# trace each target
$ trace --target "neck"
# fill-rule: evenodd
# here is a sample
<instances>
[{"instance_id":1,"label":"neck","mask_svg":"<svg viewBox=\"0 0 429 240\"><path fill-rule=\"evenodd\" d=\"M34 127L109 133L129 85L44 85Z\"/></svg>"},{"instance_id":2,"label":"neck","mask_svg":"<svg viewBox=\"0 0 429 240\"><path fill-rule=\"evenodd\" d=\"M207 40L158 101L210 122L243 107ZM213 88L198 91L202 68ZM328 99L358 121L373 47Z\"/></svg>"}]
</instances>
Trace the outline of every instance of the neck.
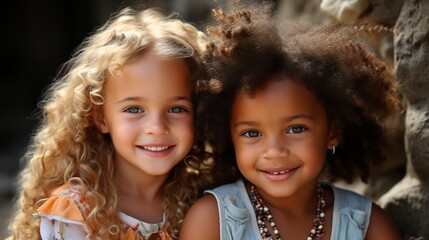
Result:
<instances>
[{"instance_id":1,"label":"neck","mask_svg":"<svg viewBox=\"0 0 429 240\"><path fill-rule=\"evenodd\" d=\"M315 203L313 207L309 207L314 204L307 205L302 212L290 214L294 212L290 206L282 209L274 208L274 206L288 206L283 204L279 205L273 205L272 201L270 206L268 205L254 185L250 186L249 196L253 206L258 222L258 226L263 239L272 239L273 234L277 240L281 240L280 231L276 221L277 216L281 220L286 219L295 219L305 225L308 219L307 215L310 213L306 210L312 209L312 213L314 217L313 221L313 225L308 232L308 239L313 239L316 237L320 238L324 236L325 230L324 224L325 220L325 210L326 204L324 198L324 189L319 185L316 186L315 195ZM284 221L280 221L282 226Z\"/></svg>"},{"instance_id":2,"label":"neck","mask_svg":"<svg viewBox=\"0 0 429 240\"><path fill-rule=\"evenodd\" d=\"M119 195L125 195L140 199L149 201L162 195L162 189L167 179L168 175L160 175L162 176L152 175L148 174L125 161L116 161L115 167L115 172Z\"/></svg>"},{"instance_id":3,"label":"neck","mask_svg":"<svg viewBox=\"0 0 429 240\"><path fill-rule=\"evenodd\" d=\"M150 182L151 181L139 182L138 183L134 182L131 184L127 181L122 178L118 177L117 182L119 196L127 196L141 199L143 201L150 201L153 199L160 198L158 197L162 196L162 191L164 184L165 181L156 181Z\"/></svg>"},{"instance_id":4,"label":"neck","mask_svg":"<svg viewBox=\"0 0 429 240\"><path fill-rule=\"evenodd\" d=\"M317 182L314 183L302 188L292 195L287 197L276 198L269 195L264 191L260 189L256 188L260 195L262 199L268 207L274 211L279 211L286 215L293 217L302 216L308 214L313 215L316 206L317 200Z\"/></svg>"},{"instance_id":5,"label":"neck","mask_svg":"<svg viewBox=\"0 0 429 240\"><path fill-rule=\"evenodd\" d=\"M120 208L120 211L141 221L149 223L157 223L162 222L164 210L162 205L163 201L163 187L165 182L165 178L162 179L156 178L143 179L140 177L133 178L133 174L117 174L117 185Z\"/></svg>"},{"instance_id":6,"label":"neck","mask_svg":"<svg viewBox=\"0 0 429 240\"><path fill-rule=\"evenodd\" d=\"M117 158L115 160L115 170L117 185L120 208L120 211L141 221L149 223L157 223L162 222L164 210L162 205L163 201L163 187L169 174L161 175L152 175L133 165L123 159Z\"/></svg>"}]
</instances>

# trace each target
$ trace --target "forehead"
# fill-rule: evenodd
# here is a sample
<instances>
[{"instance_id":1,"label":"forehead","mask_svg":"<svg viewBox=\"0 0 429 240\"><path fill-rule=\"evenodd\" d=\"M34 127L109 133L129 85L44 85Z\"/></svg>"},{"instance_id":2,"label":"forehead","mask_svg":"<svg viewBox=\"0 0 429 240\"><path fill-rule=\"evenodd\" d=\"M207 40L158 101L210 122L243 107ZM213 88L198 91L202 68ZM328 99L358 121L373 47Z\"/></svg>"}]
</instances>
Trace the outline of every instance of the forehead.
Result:
<instances>
[{"instance_id":1,"label":"forehead","mask_svg":"<svg viewBox=\"0 0 429 240\"><path fill-rule=\"evenodd\" d=\"M123 66L122 70L119 74L108 79L105 89L106 95L122 97L125 95L133 95L138 96L142 95L149 96L160 97L160 95L173 94L184 94L189 95L191 91L190 79L191 75L188 67L183 59L175 58L167 58L158 56L151 52L144 54L133 61Z\"/></svg>"},{"instance_id":2,"label":"forehead","mask_svg":"<svg viewBox=\"0 0 429 240\"><path fill-rule=\"evenodd\" d=\"M315 115L325 114L325 109L321 103L316 98L315 94L306 87L295 80L285 76L275 76L270 79L265 87L258 89L251 94L248 93L242 90L237 93L232 106L232 115L238 117L248 115L263 115L267 116L288 115L300 114Z\"/></svg>"},{"instance_id":3,"label":"forehead","mask_svg":"<svg viewBox=\"0 0 429 240\"><path fill-rule=\"evenodd\" d=\"M165 57L157 55L153 49L147 52L134 58L129 62L123 66L121 73L118 75L126 76L130 77L135 76L137 77L143 75L147 77L159 78L162 77L172 77L178 74L183 75L189 77L190 75L189 67L184 59L176 57Z\"/></svg>"}]
</instances>

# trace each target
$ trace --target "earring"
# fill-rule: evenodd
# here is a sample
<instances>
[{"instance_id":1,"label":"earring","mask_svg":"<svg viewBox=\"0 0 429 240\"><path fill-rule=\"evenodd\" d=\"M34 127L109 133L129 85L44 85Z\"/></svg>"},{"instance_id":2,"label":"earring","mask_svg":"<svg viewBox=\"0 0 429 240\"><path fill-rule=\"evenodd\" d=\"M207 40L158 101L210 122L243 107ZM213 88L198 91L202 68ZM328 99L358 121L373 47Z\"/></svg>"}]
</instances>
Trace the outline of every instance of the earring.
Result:
<instances>
[{"instance_id":1,"label":"earring","mask_svg":"<svg viewBox=\"0 0 429 240\"><path fill-rule=\"evenodd\" d=\"M330 153L330 155L334 155L336 151L336 146L334 145L333 144L332 149Z\"/></svg>"}]
</instances>

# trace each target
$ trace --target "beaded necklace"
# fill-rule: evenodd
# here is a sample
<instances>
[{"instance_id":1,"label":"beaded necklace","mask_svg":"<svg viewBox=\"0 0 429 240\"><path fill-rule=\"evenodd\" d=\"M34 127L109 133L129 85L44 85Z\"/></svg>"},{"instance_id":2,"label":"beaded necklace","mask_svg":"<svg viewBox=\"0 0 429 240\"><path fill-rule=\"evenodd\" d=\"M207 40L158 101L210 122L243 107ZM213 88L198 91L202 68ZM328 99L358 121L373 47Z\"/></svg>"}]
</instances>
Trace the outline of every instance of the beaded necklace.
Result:
<instances>
[{"instance_id":1,"label":"beaded necklace","mask_svg":"<svg viewBox=\"0 0 429 240\"><path fill-rule=\"evenodd\" d=\"M249 196L255 212L259 229L262 239L273 240L272 236L267 227L266 222L269 222L269 226L271 227L276 239L281 240L278 229L270 212L269 209L264 202L256 188L252 183L250 190ZM306 240L311 240L323 237L324 233L324 219L325 215L324 211L325 205L323 188L318 183L317 190L317 201L316 216L313 221L313 226Z\"/></svg>"}]
</instances>

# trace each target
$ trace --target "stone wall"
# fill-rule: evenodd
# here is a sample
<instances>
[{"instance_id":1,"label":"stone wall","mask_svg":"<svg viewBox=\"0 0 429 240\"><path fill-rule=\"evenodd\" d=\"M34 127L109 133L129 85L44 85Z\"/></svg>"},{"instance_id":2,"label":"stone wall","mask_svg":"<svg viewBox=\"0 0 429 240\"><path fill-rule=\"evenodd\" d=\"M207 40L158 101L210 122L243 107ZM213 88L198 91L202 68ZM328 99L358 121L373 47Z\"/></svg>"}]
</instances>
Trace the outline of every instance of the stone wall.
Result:
<instances>
[{"instance_id":1,"label":"stone wall","mask_svg":"<svg viewBox=\"0 0 429 240\"><path fill-rule=\"evenodd\" d=\"M429 148L429 27L429 0L405 0L394 28L395 69L402 86L403 93L406 100L407 106L405 121L405 142L407 157L407 171L405 177L380 199L381 204L394 219L405 239L429 239Z\"/></svg>"},{"instance_id":2,"label":"stone wall","mask_svg":"<svg viewBox=\"0 0 429 240\"><path fill-rule=\"evenodd\" d=\"M429 66L429 1L425 0L353 0L349 1L331 0L322 0L321 9L333 18L345 22L357 22L357 21L381 24L393 27L393 41L381 40L380 55L385 57L388 62L390 57L400 84L406 107L405 115L403 121L398 121L396 125L392 125L397 134L404 130L403 136L399 135L403 140L406 168L405 176L397 183L391 182L396 180L398 175L388 181L392 186L388 188L386 193L380 194L378 202L394 220L404 238L409 240L424 239L429 239L429 179ZM394 160L384 169L380 170L384 173L389 173L388 169L396 169L391 166L402 163L396 154L389 154ZM377 181L382 181L386 179L375 176L370 192L374 194L383 188L377 188ZM392 142L393 146L400 146L401 142Z\"/></svg>"}]
</instances>

